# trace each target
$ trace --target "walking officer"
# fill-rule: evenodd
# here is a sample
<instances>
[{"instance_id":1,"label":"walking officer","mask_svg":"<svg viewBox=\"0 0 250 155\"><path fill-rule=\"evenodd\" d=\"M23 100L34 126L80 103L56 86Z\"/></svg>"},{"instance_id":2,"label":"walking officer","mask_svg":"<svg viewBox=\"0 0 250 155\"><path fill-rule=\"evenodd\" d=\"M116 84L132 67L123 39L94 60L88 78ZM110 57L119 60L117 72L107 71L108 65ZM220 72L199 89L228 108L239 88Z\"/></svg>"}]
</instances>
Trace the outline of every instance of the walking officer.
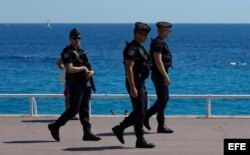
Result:
<instances>
[{"instance_id":1,"label":"walking officer","mask_svg":"<svg viewBox=\"0 0 250 155\"><path fill-rule=\"evenodd\" d=\"M148 77L150 70L150 63L149 56L142 44L147 38L147 36L151 29L147 24L136 21L134 31L134 40L127 44L123 52L124 63L125 67L126 77L126 87L131 99L133 110L120 124L112 128L113 132L121 143L124 144L123 133L126 128L133 125L135 132L137 140L136 141L136 148L151 148L155 147L155 145L146 141L144 138L143 123L146 107L147 97L146 90L145 81Z\"/></svg>"},{"instance_id":2,"label":"walking officer","mask_svg":"<svg viewBox=\"0 0 250 155\"><path fill-rule=\"evenodd\" d=\"M150 123L149 125L149 120L151 116L157 113L157 119L158 125L157 132L160 133L173 133L173 130L170 129L164 124L165 120L164 112L167 105L167 103L169 99L169 91L168 87L170 84L170 79L168 73L169 66L170 67L172 67L172 55L168 46L166 42L166 40L171 32L172 24L171 24L167 22L159 22L155 24L157 25L158 35L155 39L152 40L150 47L150 56L152 60L152 70L151 77L154 84L157 96L157 100L156 101L147 111L145 117L144 123L145 127L149 130L151 130Z\"/></svg>"},{"instance_id":3,"label":"walking officer","mask_svg":"<svg viewBox=\"0 0 250 155\"><path fill-rule=\"evenodd\" d=\"M81 40L80 33L74 27L70 33L69 37L70 41L70 45L64 48L61 54L61 57L66 68L66 81L69 87L70 97L70 106L54 123L47 125L50 131L52 136L56 141L60 141L59 132L59 128L64 125L79 112L80 120L83 127L84 135L82 140L87 141L98 141L102 138L95 136L91 131L91 125L89 121L90 116L89 113L89 103L91 91L87 84L94 74L94 71L92 70L88 61L86 53L80 48L80 38Z\"/></svg>"}]
</instances>

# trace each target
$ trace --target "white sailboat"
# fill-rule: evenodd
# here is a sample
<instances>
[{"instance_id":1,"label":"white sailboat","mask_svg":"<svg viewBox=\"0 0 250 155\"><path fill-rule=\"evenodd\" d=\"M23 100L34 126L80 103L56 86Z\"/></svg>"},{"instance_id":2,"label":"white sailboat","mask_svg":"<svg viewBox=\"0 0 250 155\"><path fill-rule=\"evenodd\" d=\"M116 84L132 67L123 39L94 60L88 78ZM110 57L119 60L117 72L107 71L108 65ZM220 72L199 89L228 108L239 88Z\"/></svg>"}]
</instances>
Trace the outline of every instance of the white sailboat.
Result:
<instances>
[{"instance_id":1,"label":"white sailboat","mask_svg":"<svg viewBox=\"0 0 250 155\"><path fill-rule=\"evenodd\" d=\"M52 29L52 25L51 27L50 21L48 21L45 26L47 29Z\"/></svg>"}]
</instances>

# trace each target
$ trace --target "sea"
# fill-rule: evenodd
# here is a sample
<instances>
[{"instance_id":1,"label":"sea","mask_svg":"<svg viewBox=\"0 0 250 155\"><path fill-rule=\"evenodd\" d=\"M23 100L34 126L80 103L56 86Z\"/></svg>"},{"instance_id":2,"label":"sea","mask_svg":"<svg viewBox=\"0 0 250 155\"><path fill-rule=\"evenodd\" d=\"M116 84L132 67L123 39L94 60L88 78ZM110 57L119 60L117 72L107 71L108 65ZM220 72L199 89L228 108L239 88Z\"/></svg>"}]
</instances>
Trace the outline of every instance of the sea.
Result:
<instances>
[{"instance_id":1,"label":"sea","mask_svg":"<svg viewBox=\"0 0 250 155\"><path fill-rule=\"evenodd\" d=\"M44 24L0 24L0 94L62 94L64 89L64 84L59 81L59 76L60 72L56 65L56 61L60 58L61 51L69 44L69 33L72 28L77 28L81 33L81 46L87 54L94 70L97 72L94 78L97 90L96 94L126 94L124 71L122 52L127 41L133 40L133 32L134 24L130 23L126 24L52 24L49 28ZM169 74L171 81L169 88L171 94L196 94L200 95L211 94L245 95L250 93L250 24L173 24L172 32L167 41L173 56L173 68L169 69ZM206 115L206 103L205 99L170 99L166 111L166 115ZM212 114L221 115L250 115L250 99L212 99ZM129 99L91 99L92 114L96 115L111 114L112 111L117 114L123 114L126 109L130 113L132 108ZM0 98L0 114L29 114L29 99L13 99ZM65 109L64 98L52 99L36 98L38 109L38 114L61 114ZM147 40L144 44L145 48L149 49L151 39L157 36L156 27L154 24L150 24L152 30L149 35ZM155 94L155 90L150 77L147 80L148 94ZM149 104L153 104L155 100L151 99Z\"/></svg>"}]
</instances>

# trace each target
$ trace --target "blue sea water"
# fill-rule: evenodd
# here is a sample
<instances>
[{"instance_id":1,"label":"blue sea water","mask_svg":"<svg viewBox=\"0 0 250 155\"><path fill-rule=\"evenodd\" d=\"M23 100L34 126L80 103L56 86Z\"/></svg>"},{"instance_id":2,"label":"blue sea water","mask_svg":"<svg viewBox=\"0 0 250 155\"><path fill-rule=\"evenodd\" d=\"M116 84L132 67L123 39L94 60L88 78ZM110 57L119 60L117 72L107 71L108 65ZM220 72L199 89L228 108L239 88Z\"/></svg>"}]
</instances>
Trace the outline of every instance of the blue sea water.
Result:
<instances>
[{"instance_id":1,"label":"blue sea water","mask_svg":"<svg viewBox=\"0 0 250 155\"><path fill-rule=\"evenodd\" d=\"M96 72L95 79L98 94L108 93L127 93L124 84L124 68L122 62L122 52L126 41L130 41L133 37L133 24L53 24L53 29L46 29L44 24L0 24L0 94L5 93L62 93L64 88L63 84L58 81L59 72L55 63L60 58L60 54L63 48L69 43L68 34L71 29L75 27L81 32L83 40L81 41L82 47L86 51L92 65ZM250 94L250 25L248 24L174 24L171 35L168 41L170 47L173 55L173 67L170 71L171 84L170 89L170 94ZM250 100L227 99L221 100L216 99L212 100L212 114L250 114ZM205 114L205 100L181 99L171 99L168 104L166 114ZM117 100L99 99L94 99L92 102L92 114L110 114L111 109L120 114L126 109L131 111L131 105L128 99ZM29 99L6 99L0 98L0 113L5 114L27 114L29 111ZM64 103L63 99L37 99L39 114L61 114L64 110ZM151 23L152 30L147 41L143 44L149 50L150 38L156 36L156 31L155 26ZM155 91L150 78L148 80L148 93L153 94ZM247 65L231 65L230 63L237 61L245 62ZM149 102L153 103L154 99Z\"/></svg>"}]
</instances>

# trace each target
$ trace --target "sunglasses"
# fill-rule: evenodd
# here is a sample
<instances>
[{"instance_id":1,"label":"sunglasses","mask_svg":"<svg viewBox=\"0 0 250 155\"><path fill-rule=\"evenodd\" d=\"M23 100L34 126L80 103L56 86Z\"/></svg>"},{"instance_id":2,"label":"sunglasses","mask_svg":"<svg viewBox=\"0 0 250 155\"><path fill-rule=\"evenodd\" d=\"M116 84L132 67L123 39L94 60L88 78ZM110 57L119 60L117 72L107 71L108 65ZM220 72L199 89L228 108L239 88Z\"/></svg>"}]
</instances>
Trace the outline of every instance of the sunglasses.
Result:
<instances>
[{"instance_id":1,"label":"sunglasses","mask_svg":"<svg viewBox=\"0 0 250 155\"><path fill-rule=\"evenodd\" d=\"M70 39L74 40L78 40L76 39L81 40L81 37L73 37Z\"/></svg>"},{"instance_id":2,"label":"sunglasses","mask_svg":"<svg viewBox=\"0 0 250 155\"><path fill-rule=\"evenodd\" d=\"M144 32L140 32L138 33L146 37L147 35L148 37L148 34Z\"/></svg>"}]
</instances>

